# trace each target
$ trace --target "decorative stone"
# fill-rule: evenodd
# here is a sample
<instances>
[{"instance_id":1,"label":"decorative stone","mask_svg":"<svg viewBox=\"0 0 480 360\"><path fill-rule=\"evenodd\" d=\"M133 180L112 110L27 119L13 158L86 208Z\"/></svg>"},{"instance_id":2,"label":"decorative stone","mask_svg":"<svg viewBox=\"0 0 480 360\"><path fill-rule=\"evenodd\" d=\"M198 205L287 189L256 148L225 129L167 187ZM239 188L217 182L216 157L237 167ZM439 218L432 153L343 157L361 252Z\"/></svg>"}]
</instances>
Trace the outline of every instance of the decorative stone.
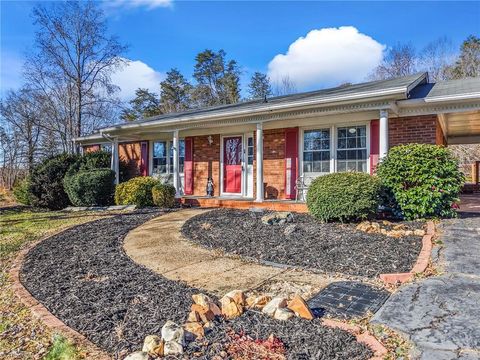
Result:
<instances>
[{"instance_id":1,"label":"decorative stone","mask_svg":"<svg viewBox=\"0 0 480 360\"><path fill-rule=\"evenodd\" d=\"M209 310L216 316L220 316L222 315L221 310L215 303L211 302L208 307Z\"/></svg>"},{"instance_id":2,"label":"decorative stone","mask_svg":"<svg viewBox=\"0 0 480 360\"><path fill-rule=\"evenodd\" d=\"M245 305L245 296L242 290L234 290L232 291L231 291L224 296L226 296L234 300L237 305Z\"/></svg>"},{"instance_id":3,"label":"decorative stone","mask_svg":"<svg viewBox=\"0 0 480 360\"><path fill-rule=\"evenodd\" d=\"M197 312L199 316L201 321L206 322L213 320L215 318L215 314L208 308L210 307L204 307L197 304L192 304L191 309L192 312Z\"/></svg>"},{"instance_id":4,"label":"decorative stone","mask_svg":"<svg viewBox=\"0 0 480 360\"><path fill-rule=\"evenodd\" d=\"M263 296L254 296L247 298L246 302L248 307L250 308L254 308L261 309L271 300L271 297L266 295L261 295Z\"/></svg>"},{"instance_id":5,"label":"decorative stone","mask_svg":"<svg viewBox=\"0 0 480 360\"><path fill-rule=\"evenodd\" d=\"M293 224L288 225L285 229L284 232L285 237L286 236L289 236L294 233L297 229L297 225Z\"/></svg>"},{"instance_id":6,"label":"decorative stone","mask_svg":"<svg viewBox=\"0 0 480 360\"><path fill-rule=\"evenodd\" d=\"M170 342L175 342L181 345L181 347L184 343L184 332L183 328L172 321L168 320L162 328L161 330L162 338L166 343ZM165 352L166 350L166 344L165 345Z\"/></svg>"},{"instance_id":7,"label":"decorative stone","mask_svg":"<svg viewBox=\"0 0 480 360\"><path fill-rule=\"evenodd\" d=\"M142 350L144 352L152 354L154 353L154 349L158 347L162 342L162 341L160 337L156 335L149 335L145 337Z\"/></svg>"},{"instance_id":8,"label":"decorative stone","mask_svg":"<svg viewBox=\"0 0 480 360\"><path fill-rule=\"evenodd\" d=\"M164 350L165 342L162 340L160 344L153 350L154 355L159 357L163 357L164 355Z\"/></svg>"},{"instance_id":9,"label":"decorative stone","mask_svg":"<svg viewBox=\"0 0 480 360\"><path fill-rule=\"evenodd\" d=\"M187 322L197 322L201 321L201 318L198 312L196 311L191 311L188 316L187 318Z\"/></svg>"},{"instance_id":10,"label":"decorative stone","mask_svg":"<svg viewBox=\"0 0 480 360\"><path fill-rule=\"evenodd\" d=\"M149 357L147 353L142 351L138 351L128 355L124 360L149 360Z\"/></svg>"},{"instance_id":11,"label":"decorative stone","mask_svg":"<svg viewBox=\"0 0 480 360\"><path fill-rule=\"evenodd\" d=\"M195 338L202 338L204 335L204 329L201 323L199 322L189 322L191 323L186 323L184 326L184 330L188 333L194 334Z\"/></svg>"},{"instance_id":12,"label":"decorative stone","mask_svg":"<svg viewBox=\"0 0 480 360\"><path fill-rule=\"evenodd\" d=\"M165 356L172 355L179 355L183 354L183 347L181 344L174 341L167 341L169 342L165 342L164 350L164 354Z\"/></svg>"},{"instance_id":13,"label":"decorative stone","mask_svg":"<svg viewBox=\"0 0 480 360\"><path fill-rule=\"evenodd\" d=\"M293 220L293 215L289 212L274 212L263 216L261 219L263 224L270 225L280 225L284 224Z\"/></svg>"},{"instance_id":14,"label":"decorative stone","mask_svg":"<svg viewBox=\"0 0 480 360\"><path fill-rule=\"evenodd\" d=\"M274 319L284 321L288 320L294 316L294 312L293 312L286 308L279 308L275 310L274 315Z\"/></svg>"},{"instance_id":15,"label":"decorative stone","mask_svg":"<svg viewBox=\"0 0 480 360\"><path fill-rule=\"evenodd\" d=\"M208 296L200 293L201 294L196 294L192 295L192 300L193 298L194 303L200 305L200 306L208 308L208 305L213 302L212 301Z\"/></svg>"},{"instance_id":16,"label":"decorative stone","mask_svg":"<svg viewBox=\"0 0 480 360\"><path fill-rule=\"evenodd\" d=\"M289 302L288 303L288 308L294 312L297 316L305 319L312 320L314 317L310 309L303 298L301 296L297 295Z\"/></svg>"},{"instance_id":17,"label":"decorative stone","mask_svg":"<svg viewBox=\"0 0 480 360\"><path fill-rule=\"evenodd\" d=\"M219 301L221 301L222 309L222 313L227 319L231 319L235 318L239 316L243 313L243 308L242 306L237 304L233 299L227 296L225 296Z\"/></svg>"},{"instance_id":18,"label":"decorative stone","mask_svg":"<svg viewBox=\"0 0 480 360\"><path fill-rule=\"evenodd\" d=\"M425 231L422 229L415 229L414 231L414 235L417 236L423 236L425 235Z\"/></svg>"},{"instance_id":19,"label":"decorative stone","mask_svg":"<svg viewBox=\"0 0 480 360\"><path fill-rule=\"evenodd\" d=\"M276 310L280 308L285 308L287 305L287 301L285 298L281 297L275 297L270 301L263 307L262 312L268 315L273 317Z\"/></svg>"}]
</instances>

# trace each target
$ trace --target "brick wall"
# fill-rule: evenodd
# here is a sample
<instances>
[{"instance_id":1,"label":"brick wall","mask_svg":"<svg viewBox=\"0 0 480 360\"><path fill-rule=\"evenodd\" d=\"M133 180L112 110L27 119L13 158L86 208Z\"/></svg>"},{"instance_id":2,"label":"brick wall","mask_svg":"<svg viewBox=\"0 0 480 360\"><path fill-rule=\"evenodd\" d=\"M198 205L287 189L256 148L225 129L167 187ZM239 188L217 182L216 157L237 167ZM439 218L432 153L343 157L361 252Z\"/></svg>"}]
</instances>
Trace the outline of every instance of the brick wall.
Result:
<instances>
[{"instance_id":1,"label":"brick wall","mask_svg":"<svg viewBox=\"0 0 480 360\"><path fill-rule=\"evenodd\" d=\"M439 136L438 131L439 125L436 115L423 115L421 116L390 118L389 121L389 146L391 147L402 144L415 143L437 144L444 136Z\"/></svg>"},{"instance_id":2,"label":"brick wall","mask_svg":"<svg viewBox=\"0 0 480 360\"><path fill-rule=\"evenodd\" d=\"M213 178L214 184L214 195L219 197L220 191L220 135L211 135L213 140L212 146L208 141L208 136L197 136L193 138L193 157L194 165L193 163L194 171L193 175L194 187L194 191L193 195L198 196L206 195L206 189L207 181L209 177Z\"/></svg>"},{"instance_id":3,"label":"brick wall","mask_svg":"<svg viewBox=\"0 0 480 360\"><path fill-rule=\"evenodd\" d=\"M84 153L88 153L98 151L100 150L100 145L96 144L92 144L94 145L87 145L83 146L83 149Z\"/></svg>"},{"instance_id":4,"label":"brick wall","mask_svg":"<svg viewBox=\"0 0 480 360\"><path fill-rule=\"evenodd\" d=\"M264 147L263 151L264 161L263 165L264 169L264 173L265 199L281 199L285 198L285 129L272 129L268 130L264 130ZM256 169L254 165L254 174L256 174Z\"/></svg>"}]
</instances>

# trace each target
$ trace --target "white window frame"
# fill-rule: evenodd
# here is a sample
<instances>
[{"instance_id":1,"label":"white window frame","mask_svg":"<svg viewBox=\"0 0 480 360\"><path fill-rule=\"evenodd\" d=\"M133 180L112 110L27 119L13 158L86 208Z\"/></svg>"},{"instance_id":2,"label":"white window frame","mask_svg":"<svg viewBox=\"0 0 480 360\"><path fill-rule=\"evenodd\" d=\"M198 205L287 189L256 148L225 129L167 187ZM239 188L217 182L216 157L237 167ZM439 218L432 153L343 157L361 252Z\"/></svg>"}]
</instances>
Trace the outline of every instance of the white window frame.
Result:
<instances>
[{"instance_id":1,"label":"white window frame","mask_svg":"<svg viewBox=\"0 0 480 360\"><path fill-rule=\"evenodd\" d=\"M170 154L170 149L174 141L170 140L160 139L156 139L154 140L149 141L149 174L152 176L162 176L173 175L173 172L169 172L172 164ZM166 173L157 174L153 174L153 151L154 143L156 142L165 142L166 144ZM179 173L182 178L184 175L184 171L180 171ZM183 138L179 138L179 142L181 141L185 141L185 139Z\"/></svg>"}]
</instances>

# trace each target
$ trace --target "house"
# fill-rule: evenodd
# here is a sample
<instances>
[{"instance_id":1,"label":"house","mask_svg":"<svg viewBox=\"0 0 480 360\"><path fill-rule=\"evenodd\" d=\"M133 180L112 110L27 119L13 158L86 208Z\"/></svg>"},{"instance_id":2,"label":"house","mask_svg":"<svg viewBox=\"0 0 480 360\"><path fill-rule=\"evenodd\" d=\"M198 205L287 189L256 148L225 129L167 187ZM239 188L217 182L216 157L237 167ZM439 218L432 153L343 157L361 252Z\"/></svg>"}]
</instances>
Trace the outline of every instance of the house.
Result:
<instances>
[{"instance_id":1,"label":"house","mask_svg":"<svg viewBox=\"0 0 480 360\"><path fill-rule=\"evenodd\" d=\"M307 183L316 177L328 173L353 170L373 173L378 162L392 146L408 143L449 144L480 143L480 78L429 83L427 72L394 79L370 82L290 95L162 115L107 127L93 134L75 139L88 152L105 147L113 152L112 168L119 174L119 159L131 163L139 175L152 175L174 183L178 195L185 203L218 206L260 206L276 208L296 198L296 182L300 177ZM214 181L214 199L206 198L206 188L209 177Z\"/></svg>"}]
</instances>

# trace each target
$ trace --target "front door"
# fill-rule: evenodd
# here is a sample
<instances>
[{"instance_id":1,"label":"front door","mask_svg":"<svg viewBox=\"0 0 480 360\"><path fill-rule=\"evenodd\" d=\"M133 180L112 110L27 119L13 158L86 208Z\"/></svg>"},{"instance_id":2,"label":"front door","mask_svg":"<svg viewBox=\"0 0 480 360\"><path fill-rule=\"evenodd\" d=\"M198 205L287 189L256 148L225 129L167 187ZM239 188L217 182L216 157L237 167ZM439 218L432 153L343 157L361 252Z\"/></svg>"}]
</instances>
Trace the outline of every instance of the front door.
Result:
<instances>
[{"instance_id":1,"label":"front door","mask_svg":"<svg viewBox=\"0 0 480 360\"><path fill-rule=\"evenodd\" d=\"M223 142L223 162L224 166L223 173L224 178L223 181L223 192L235 194L240 194L242 190L241 184L242 184L242 136L235 136L233 137L224 137Z\"/></svg>"}]
</instances>

